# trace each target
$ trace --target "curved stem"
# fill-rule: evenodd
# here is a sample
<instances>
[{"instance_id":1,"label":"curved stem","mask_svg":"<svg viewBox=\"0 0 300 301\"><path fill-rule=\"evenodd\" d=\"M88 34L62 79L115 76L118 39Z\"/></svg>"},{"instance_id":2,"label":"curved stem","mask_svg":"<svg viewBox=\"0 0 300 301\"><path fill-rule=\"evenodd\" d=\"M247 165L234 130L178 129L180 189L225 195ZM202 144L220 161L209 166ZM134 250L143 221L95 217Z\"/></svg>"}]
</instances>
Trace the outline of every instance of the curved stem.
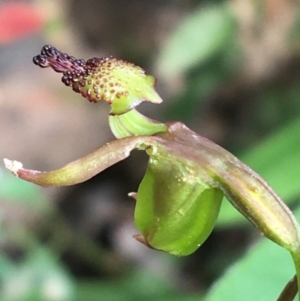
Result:
<instances>
[{"instance_id":1,"label":"curved stem","mask_svg":"<svg viewBox=\"0 0 300 301\"><path fill-rule=\"evenodd\" d=\"M287 284L277 300L278 301L293 301L298 291L297 275L295 275Z\"/></svg>"},{"instance_id":2,"label":"curved stem","mask_svg":"<svg viewBox=\"0 0 300 301\"><path fill-rule=\"evenodd\" d=\"M296 271L296 275L295 276L297 279L297 291L299 287L300 289L300 252L299 248L295 251L291 252L291 253L294 263ZM300 301L300 295L298 292L298 298Z\"/></svg>"}]
</instances>

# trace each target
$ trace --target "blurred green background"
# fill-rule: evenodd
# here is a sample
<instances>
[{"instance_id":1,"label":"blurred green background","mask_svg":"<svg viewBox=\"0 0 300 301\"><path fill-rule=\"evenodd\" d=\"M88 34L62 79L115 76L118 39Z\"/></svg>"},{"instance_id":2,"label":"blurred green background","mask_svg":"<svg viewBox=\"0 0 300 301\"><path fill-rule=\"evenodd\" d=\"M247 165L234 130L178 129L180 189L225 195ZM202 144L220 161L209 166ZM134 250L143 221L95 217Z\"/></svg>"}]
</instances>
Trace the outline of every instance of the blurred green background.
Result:
<instances>
[{"instance_id":1,"label":"blurred green background","mask_svg":"<svg viewBox=\"0 0 300 301\"><path fill-rule=\"evenodd\" d=\"M193 130L227 148L265 178L291 208L300 221L300 58L300 8L297 1L275 0L217 0L213 1L179 0L152 1L136 0L121 1L79 0L36 0L32 1L0 1L0 157L21 160L26 167L44 170L54 169L91 151L113 138L107 123L108 107L104 104L89 104L60 83L59 75L32 65L32 57L40 52L42 45L49 44L79 58L110 55L129 60L141 66L158 79L157 90L164 100L161 106L143 105L140 109L153 118L164 120L182 120ZM164 301L275 300L288 280L293 277L293 264L287 252L265 239L224 199L217 227L204 245L194 254L185 258L176 258L144 247L132 238L136 231L133 222L134 203L126 194L136 190L145 170L147 157L137 151L127 160L113 167L87 182L73 187L54 189L43 189L15 178L0 165L0 301L63 301L136 301Z\"/></svg>"}]
</instances>

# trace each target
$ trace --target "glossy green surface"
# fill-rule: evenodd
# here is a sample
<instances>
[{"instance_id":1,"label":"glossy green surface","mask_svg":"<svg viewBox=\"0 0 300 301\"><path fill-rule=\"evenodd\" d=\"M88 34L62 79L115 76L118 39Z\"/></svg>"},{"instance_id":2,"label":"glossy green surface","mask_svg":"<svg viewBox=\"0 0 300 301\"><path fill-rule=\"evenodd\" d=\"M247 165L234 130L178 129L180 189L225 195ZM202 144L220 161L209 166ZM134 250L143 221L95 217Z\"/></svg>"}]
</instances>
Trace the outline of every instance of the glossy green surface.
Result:
<instances>
[{"instance_id":1,"label":"glossy green surface","mask_svg":"<svg viewBox=\"0 0 300 301\"><path fill-rule=\"evenodd\" d=\"M220 190L201 182L193 170L171 158L167 158L159 154L155 154L150 157L146 174L139 187L136 207L135 212L135 220L137 228L142 234L147 244L156 249L164 251L168 253L180 256L187 255L195 251L207 238L211 232L215 224L218 215L223 194Z\"/></svg>"}]
</instances>

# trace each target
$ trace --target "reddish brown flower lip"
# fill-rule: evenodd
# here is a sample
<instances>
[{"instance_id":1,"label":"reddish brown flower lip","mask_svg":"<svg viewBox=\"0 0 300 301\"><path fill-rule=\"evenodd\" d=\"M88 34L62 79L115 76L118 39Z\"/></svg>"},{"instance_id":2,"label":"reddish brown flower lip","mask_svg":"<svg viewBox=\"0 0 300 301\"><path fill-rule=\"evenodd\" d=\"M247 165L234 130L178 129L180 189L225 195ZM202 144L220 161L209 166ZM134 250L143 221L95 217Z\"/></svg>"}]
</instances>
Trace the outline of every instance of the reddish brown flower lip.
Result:
<instances>
[{"instance_id":1,"label":"reddish brown flower lip","mask_svg":"<svg viewBox=\"0 0 300 301\"><path fill-rule=\"evenodd\" d=\"M92 102L96 102L101 99L96 99L92 93L88 93L84 92L83 88L90 84L88 76L92 74L92 69L95 69L99 64L101 59L94 58L87 61L81 59L77 59L74 57L62 52L58 50L54 47L49 45L45 45L41 50L41 53L33 58L33 63L37 65L42 68L51 67L55 71L59 73L63 73L62 82L67 86L71 86L75 92L80 93L90 101Z\"/></svg>"},{"instance_id":2,"label":"reddish brown flower lip","mask_svg":"<svg viewBox=\"0 0 300 301\"><path fill-rule=\"evenodd\" d=\"M97 102L104 99L109 104L111 104L115 98L120 98L128 95L128 91L121 82L116 77L114 73L117 70L123 72L133 72L135 76L140 75L146 76L143 69L129 62L111 57L93 58L87 60L79 59L57 50L54 46L46 45L41 49L41 53L33 58L33 63L42 68L50 67L55 71L59 73L63 73L62 81L66 86L70 86L76 92L80 94L91 102Z\"/></svg>"},{"instance_id":3,"label":"reddish brown flower lip","mask_svg":"<svg viewBox=\"0 0 300 301\"><path fill-rule=\"evenodd\" d=\"M42 68L50 67L57 72L60 72L84 70L85 61L82 59L77 59L74 57L62 52L58 50L54 47L49 45L45 45L41 50L41 53L33 58L33 63L37 65Z\"/></svg>"}]
</instances>

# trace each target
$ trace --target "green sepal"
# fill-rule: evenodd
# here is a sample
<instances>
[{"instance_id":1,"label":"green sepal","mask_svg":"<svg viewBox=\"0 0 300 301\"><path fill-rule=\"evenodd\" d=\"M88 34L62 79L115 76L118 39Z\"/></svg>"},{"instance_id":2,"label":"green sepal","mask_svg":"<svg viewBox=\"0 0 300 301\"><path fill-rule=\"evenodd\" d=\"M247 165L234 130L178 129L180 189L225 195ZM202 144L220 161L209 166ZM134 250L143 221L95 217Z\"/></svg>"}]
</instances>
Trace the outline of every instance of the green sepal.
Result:
<instances>
[{"instance_id":1,"label":"green sepal","mask_svg":"<svg viewBox=\"0 0 300 301\"><path fill-rule=\"evenodd\" d=\"M157 133L162 132L167 132L167 127L164 123L158 122L147 117L141 114L134 109L124 114L118 115L109 115L109 122L110 128L114 135L118 139L131 136L150 136Z\"/></svg>"},{"instance_id":2,"label":"green sepal","mask_svg":"<svg viewBox=\"0 0 300 301\"><path fill-rule=\"evenodd\" d=\"M4 166L16 176L27 181L44 187L55 186L67 186L77 184L86 181L107 168L129 157L132 150L137 149L144 150L157 144L157 137L147 136L133 136L109 142L87 155L83 157L71 162L64 166L58 169L46 172L23 168L23 164L21 162L14 160L4 159Z\"/></svg>"},{"instance_id":3,"label":"green sepal","mask_svg":"<svg viewBox=\"0 0 300 301\"><path fill-rule=\"evenodd\" d=\"M134 68L130 66L131 68L127 71L125 68L120 70L116 69L113 73L114 78L116 82L120 83L120 84L126 93L121 94L119 97L115 97L111 103L111 108L110 115L116 115L123 114L131 110L144 101L148 101L154 103L161 103L162 99L155 90L154 87L156 81L154 77L150 75L146 75L141 72L136 72L136 70L130 70Z\"/></svg>"},{"instance_id":4,"label":"green sepal","mask_svg":"<svg viewBox=\"0 0 300 301\"><path fill-rule=\"evenodd\" d=\"M193 253L207 238L213 229L219 212L223 194L221 190L201 181L195 172L187 166L181 163L175 158L169 157L165 154L159 153L159 146L153 153L150 149L150 158L146 173L139 187L137 195L137 202L135 210L135 223L142 236L135 236L138 240L155 249L161 250L174 255L183 256Z\"/></svg>"}]
</instances>

